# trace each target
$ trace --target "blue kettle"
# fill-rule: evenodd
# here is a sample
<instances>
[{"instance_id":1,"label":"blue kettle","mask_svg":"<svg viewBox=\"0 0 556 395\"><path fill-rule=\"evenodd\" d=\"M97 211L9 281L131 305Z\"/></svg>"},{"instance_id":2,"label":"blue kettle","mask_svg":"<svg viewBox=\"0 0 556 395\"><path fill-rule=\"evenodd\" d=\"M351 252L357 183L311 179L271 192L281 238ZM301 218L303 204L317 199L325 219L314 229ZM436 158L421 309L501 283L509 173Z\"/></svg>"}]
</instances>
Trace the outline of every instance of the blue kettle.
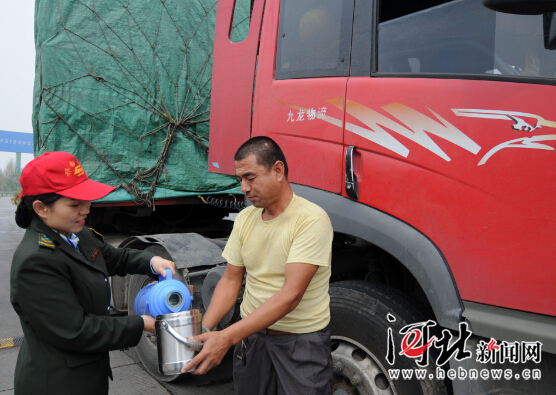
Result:
<instances>
[{"instance_id":1,"label":"blue kettle","mask_svg":"<svg viewBox=\"0 0 556 395\"><path fill-rule=\"evenodd\" d=\"M177 280L172 279L172 273L171 269L165 269L166 277L159 275L159 282L155 284L151 284L141 289L136 297L134 305L135 311L137 315L150 315L154 317L165 314L176 313L189 310L193 298L190 294L188 289L185 284Z\"/></svg>"}]
</instances>

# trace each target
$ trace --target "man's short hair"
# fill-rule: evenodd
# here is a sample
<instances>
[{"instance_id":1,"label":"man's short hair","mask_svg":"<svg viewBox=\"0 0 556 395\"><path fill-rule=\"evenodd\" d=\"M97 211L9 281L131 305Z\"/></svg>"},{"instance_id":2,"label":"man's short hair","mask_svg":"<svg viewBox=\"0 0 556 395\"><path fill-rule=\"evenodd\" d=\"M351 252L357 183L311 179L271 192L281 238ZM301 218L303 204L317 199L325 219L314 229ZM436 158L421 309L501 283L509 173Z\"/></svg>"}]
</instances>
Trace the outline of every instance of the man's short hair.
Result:
<instances>
[{"instance_id":1,"label":"man's short hair","mask_svg":"<svg viewBox=\"0 0 556 395\"><path fill-rule=\"evenodd\" d=\"M278 161L284 162L284 172L287 179L288 175L288 167L285 156L277 143L269 137L263 136L258 136L250 139L243 143L236 152L234 158L236 162L244 159L251 155L255 155L258 164L263 166L267 169L271 169L274 164Z\"/></svg>"}]
</instances>

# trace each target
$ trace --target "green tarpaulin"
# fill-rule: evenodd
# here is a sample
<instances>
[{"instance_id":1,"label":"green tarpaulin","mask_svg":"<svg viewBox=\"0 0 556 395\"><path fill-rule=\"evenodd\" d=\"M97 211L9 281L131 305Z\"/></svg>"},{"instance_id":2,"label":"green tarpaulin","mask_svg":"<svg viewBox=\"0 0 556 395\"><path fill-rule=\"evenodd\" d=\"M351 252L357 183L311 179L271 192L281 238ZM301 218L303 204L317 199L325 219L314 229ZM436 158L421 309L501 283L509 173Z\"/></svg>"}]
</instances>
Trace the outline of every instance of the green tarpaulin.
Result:
<instances>
[{"instance_id":1,"label":"green tarpaulin","mask_svg":"<svg viewBox=\"0 0 556 395\"><path fill-rule=\"evenodd\" d=\"M239 192L236 181L232 177L209 173L207 163L212 60L216 0L36 0L35 19L36 69L33 121L35 155L47 151L66 151L76 155L91 179L120 187L107 201L135 200L143 203L170 193L174 198L198 193ZM247 34L249 26L250 0L237 1L231 37L233 42L241 41ZM156 192L155 186L165 193Z\"/></svg>"}]
</instances>

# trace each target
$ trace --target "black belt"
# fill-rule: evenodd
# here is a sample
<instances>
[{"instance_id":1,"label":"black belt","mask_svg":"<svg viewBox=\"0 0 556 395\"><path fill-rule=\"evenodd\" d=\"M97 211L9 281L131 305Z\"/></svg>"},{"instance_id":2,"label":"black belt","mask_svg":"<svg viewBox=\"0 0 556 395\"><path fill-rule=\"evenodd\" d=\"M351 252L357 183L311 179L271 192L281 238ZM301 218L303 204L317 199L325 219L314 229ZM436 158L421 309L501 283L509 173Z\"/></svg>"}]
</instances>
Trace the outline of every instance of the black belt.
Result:
<instances>
[{"instance_id":1,"label":"black belt","mask_svg":"<svg viewBox=\"0 0 556 395\"><path fill-rule=\"evenodd\" d=\"M261 330L261 333L272 335L289 335L294 333L289 332L281 331L270 329L266 328L268 329L265 329Z\"/></svg>"}]
</instances>

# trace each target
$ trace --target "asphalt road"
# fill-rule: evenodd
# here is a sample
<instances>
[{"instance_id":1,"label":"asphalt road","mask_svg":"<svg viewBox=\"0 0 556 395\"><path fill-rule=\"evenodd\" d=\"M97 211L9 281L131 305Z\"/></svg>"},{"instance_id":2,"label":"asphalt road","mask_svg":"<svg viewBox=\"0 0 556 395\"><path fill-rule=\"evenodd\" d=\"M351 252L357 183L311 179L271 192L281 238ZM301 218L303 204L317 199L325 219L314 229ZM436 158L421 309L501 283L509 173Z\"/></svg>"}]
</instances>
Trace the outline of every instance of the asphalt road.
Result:
<instances>
[{"instance_id":1,"label":"asphalt road","mask_svg":"<svg viewBox=\"0 0 556 395\"><path fill-rule=\"evenodd\" d=\"M111 352L111 363L114 377L114 381L110 383L110 395L136 394L162 395L229 395L233 394L233 388L231 370L231 359L230 354L225 358L220 366L205 376L195 376L187 375L171 383L161 383L152 378L143 368L134 350ZM13 310L9 300L9 278L12 256L24 233L14 222L14 208L8 197L0 197L0 339L17 338L23 334L18 317ZM13 375L19 346L0 348L0 395L13 395Z\"/></svg>"}]
</instances>

